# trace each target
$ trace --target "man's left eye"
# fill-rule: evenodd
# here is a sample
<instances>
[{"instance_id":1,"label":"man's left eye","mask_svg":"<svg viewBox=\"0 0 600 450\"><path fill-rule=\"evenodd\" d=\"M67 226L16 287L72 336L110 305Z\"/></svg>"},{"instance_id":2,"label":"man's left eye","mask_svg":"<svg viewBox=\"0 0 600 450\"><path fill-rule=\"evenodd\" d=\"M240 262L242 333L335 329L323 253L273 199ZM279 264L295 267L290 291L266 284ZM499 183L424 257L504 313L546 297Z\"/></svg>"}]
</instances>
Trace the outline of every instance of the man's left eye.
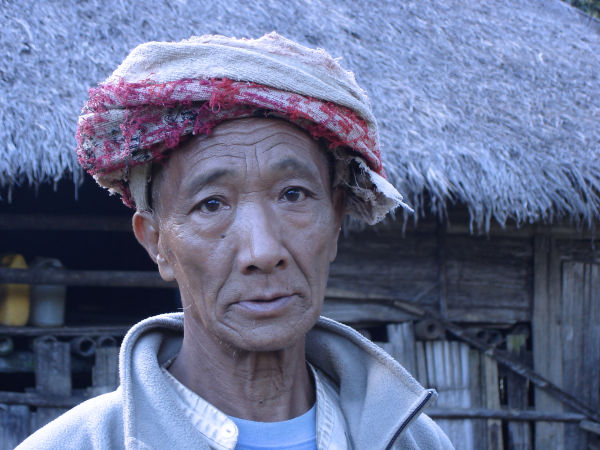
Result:
<instances>
[{"instance_id":1,"label":"man's left eye","mask_svg":"<svg viewBox=\"0 0 600 450\"><path fill-rule=\"evenodd\" d=\"M217 212L222 209L227 209L227 205L223 201L218 198L210 197L210 198L203 200L197 207L200 211L204 213L208 213L208 214Z\"/></svg>"},{"instance_id":2,"label":"man's left eye","mask_svg":"<svg viewBox=\"0 0 600 450\"><path fill-rule=\"evenodd\" d=\"M304 200L307 196L307 194L305 190L301 188L295 187L294 187L286 189L283 193L282 198L290 202L298 202Z\"/></svg>"}]
</instances>

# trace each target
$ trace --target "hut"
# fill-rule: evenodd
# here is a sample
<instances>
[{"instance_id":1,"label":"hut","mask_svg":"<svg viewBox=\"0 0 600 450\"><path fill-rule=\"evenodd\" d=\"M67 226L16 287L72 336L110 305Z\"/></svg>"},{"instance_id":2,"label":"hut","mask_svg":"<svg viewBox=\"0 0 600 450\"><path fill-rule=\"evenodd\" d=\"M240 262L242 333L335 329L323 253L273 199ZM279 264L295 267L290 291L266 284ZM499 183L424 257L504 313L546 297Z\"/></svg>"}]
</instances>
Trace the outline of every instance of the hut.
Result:
<instances>
[{"instance_id":1,"label":"hut","mask_svg":"<svg viewBox=\"0 0 600 450\"><path fill-rule=\"evenodd\" d=\"M35 286L67 286L64 325L0 327L0 448L9 448L69 406L115 386L117 344L128 326L141 317L177 308L177 291L160 281L129 230L129 211L114 198L109 198L79 171L73 154L75 121L89 86L105 78L135 45L150 40L176 40L203 33L255 36L274 30L307 45L323 47L343 60L370 94L380 125L391 180L406 194L416 213L402 214L371 230L348 224L331 272L324 314L358 327L404 364L423 384L439 389L439 401L430 411L460 449L598 448L600 429L600 255L597 233L600 214L600 58L600 22L558 0L437 1L338 1L252 2L217 0L76 2L72 4L26 1L1 3L4 30L0 38L0 112L0 253L20 253L30 262L37 256L60 258L65 268L0 269L0 283L25 283Z\"/></svg>"}]
</instances>

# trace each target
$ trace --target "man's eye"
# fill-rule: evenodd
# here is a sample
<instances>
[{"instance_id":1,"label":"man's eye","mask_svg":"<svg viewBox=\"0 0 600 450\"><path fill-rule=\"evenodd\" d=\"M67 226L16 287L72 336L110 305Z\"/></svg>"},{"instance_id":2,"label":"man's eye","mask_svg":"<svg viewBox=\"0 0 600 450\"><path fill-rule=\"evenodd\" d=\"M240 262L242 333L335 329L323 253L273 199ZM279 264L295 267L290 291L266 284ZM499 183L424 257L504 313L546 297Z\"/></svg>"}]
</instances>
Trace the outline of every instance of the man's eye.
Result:
<instances>
[{"instance_id":1,"label":"man's eye","mask_svg":"<svg viewBox=\"0 0 600 450\"><path fill-rule=\"evenodd\" d=\"M220 199L216 198L208 198L199 204L198 208L201 212L208 213L214 213L225 207L224 203Z\"/></svg>"},{"instance_id":2,"label":"man's eye","mask_svg":"<svg viewBox=\"0 0 600 450\"><path fill-rule=\"evenodd\" d=\"M301 201L305 199L307 195L305 190L304 189L293 187L295 188L289 188L285 190L282 196L283 198L284 199L290 202L297 202Z\"/></svg>"}]
</instances>

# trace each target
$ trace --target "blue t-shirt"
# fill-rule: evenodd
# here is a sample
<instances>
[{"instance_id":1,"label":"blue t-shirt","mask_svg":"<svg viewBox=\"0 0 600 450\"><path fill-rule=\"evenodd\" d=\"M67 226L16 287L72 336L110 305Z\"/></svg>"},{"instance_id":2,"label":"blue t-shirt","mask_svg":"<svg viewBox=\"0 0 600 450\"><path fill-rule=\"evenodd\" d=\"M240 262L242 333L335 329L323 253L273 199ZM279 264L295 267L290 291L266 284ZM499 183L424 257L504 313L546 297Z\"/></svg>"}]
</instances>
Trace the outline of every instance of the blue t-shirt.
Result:
<instances>
[{"instance_id":1,"label":"blue t-shirt","mask_svg":"<svg viewBox=\"0 0 600 450\"><path fill-rule=\"evenodd\" d=\"M237 426L239 432L236 450L271 450L278 449L301 450L316 450L316 407L314 404L312 408L302 415L289 420L277 422L259 422L251 421L230 416L229 417Z\"/></svg>"}]
</instances>

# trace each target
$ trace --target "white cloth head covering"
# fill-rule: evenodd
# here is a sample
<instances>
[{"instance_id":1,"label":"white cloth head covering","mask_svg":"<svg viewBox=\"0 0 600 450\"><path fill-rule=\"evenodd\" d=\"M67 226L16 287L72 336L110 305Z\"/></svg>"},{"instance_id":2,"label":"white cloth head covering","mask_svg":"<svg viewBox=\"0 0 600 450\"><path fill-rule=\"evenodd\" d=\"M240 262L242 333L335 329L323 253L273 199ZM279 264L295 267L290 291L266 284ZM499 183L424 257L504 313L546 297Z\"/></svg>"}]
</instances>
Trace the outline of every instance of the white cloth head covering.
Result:
<instances>
[{"instance_id":1,"label":"white cloth head covering","mask_svg":"<svg viewBox=\"0 0 600 450\"><path fill-rule=\"evenodd\" d=\"M273 32L258 39L240 39L210 35L192 38L179 42L149 42L136 47L111 76L96 88L90 89L90 97L81 114L77 133L79 161L101 185L121 194L125 203L140 209L148 208L147 189L152 161L166 157L186 135L210 132L213 127L225 120L259 115L283 118L303 128L314 138L325 138L336 159L336 185L344 185L348 192L347 212L370 224L378 222L391 210L400 205L405 206L399 193L386 179L382 164L377 125L365 92L358 86L352 73L343 69L338 62L322 49L310 49Z\"/></svg>"}]
</instances>

